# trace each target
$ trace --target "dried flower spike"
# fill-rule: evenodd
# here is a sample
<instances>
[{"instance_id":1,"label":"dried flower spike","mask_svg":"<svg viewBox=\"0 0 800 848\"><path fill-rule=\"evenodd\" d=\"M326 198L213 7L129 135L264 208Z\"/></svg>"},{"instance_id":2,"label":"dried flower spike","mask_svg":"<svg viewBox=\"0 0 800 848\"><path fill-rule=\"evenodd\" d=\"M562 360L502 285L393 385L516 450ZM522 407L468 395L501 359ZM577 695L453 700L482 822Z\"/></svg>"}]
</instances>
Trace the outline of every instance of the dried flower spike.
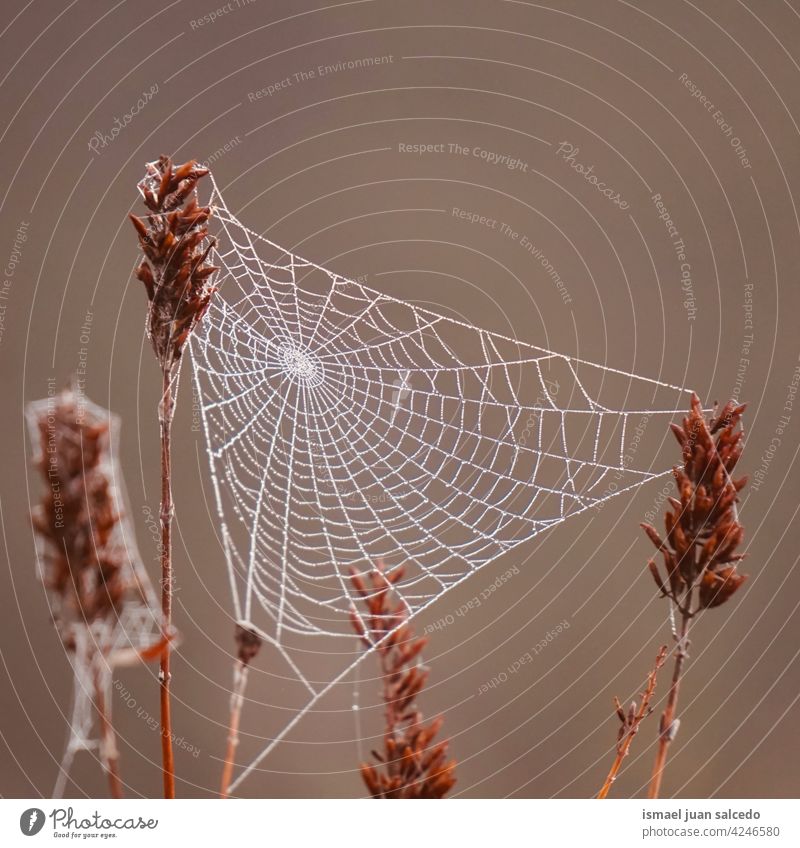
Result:
<instances>
[{"instance_id":1,"label":"dried flower spike","mask_svg":"<svg viewBox=\"0 0 800 848\"><path fill-rule=\"evenodd\" d=\"M680 425L671 425L682 450L684 465L673 470L679 497L669 499L670 508L665 515L665 535L663 539L650 524L641 525L663 558L663 572L652 559L648 567L662 595L668 597L681 612L692 616L701 610L722 605L737 591L748 577L737 572L736 563L745 557L736 551L745 534L735 512L739 491L745 486L746 478L735 480L730 477L742 453L742 433L739 426L745 407L729 403L707 422L697 395L693 395L689 414Z\"/></svg>"},{"instance_id":2,"label":"dried flower spike","mask_svg":"<svg viewBox=\"0 0 800 848\"><path fill-rule=\"evenodd\" d=\"M211 215L211 207L197 204L196 183L210 172L193 161L174 167L169 157L163 156L146 166L147 173L137 186L150 213L142 217L130 215L138 234L143 257L135 273L145 286L149 302L147 330L162 369L170 369L175 366L190 335L207 310L215 290L210 281L213 274L217 269L206 261L214 245L213 239L209 239L207 223Z\"/></svg>"},{"instance_id":3,"label":"dried flower spike","mask_svg":"<svg viewBox=\"0 0 800 848\"><path fill-rule=\"evenodd\" d=\"M369 574L368 584L356 571L351 571L351 583L363 600L366 613L362 618L354 608L351 612L351 620L356 632L367 647L374 648L378 655L382 674L386 723L383 753L372 752L378 764L361 764L362 779L373 798L443 798L456 782L454 760L447 760L448 741L433 743L443 724L441 717L426 724L416 704L416 697L424 687L429 671L420 665L420 655L427 642L426 638L416 638L407 621L407 611L402 602L391 603L392 586L402 578L403 569L399 568L387 575L379 563Z\"/></svg>"},{"instance_id":4,"label":"dried flower spike","mask_svg":"<svg viewBox=\"0 0 800 848\"><path fill-rule=\"evenodd\" d=\"M642 527L663 558L662 570L652 559L647 565L660 592L680 612L680 628L674 635L676 642L674 671L666 706L661 717L658 747L648 794L650 798L658 798L669 745L677 734L679 723L676 713L682 670L688 654L690 623L699 612L721 605L731 598L748 577L737 572L737 564L745 555L736 551L743 540L744 530L738 519L737 505L739 493L746 484L746 478L733 479L732 475L743 451L743 436L740 425L745 406L729 402L716 414L707 419L697 396L693 394L689 413L680 425L672 425L673 432L681 448L683 464L673 470L679 498L670 497L665 519L665 537L661 537L653 526L644 523Z\"/></svg>"}]
</instances>

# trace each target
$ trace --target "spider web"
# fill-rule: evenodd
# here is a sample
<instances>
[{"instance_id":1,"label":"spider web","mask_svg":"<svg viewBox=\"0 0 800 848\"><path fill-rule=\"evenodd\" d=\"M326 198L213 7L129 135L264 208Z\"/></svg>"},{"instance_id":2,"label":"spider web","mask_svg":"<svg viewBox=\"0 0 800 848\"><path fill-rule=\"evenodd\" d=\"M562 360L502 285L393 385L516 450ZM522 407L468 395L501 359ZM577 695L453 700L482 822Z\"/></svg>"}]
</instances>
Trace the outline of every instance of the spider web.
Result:
<instances>
[{"instance_id":1,"label":"spider web","mask_svg":"<svg viewBox=\"0 0 800 848\"><path fill-rule=\"evenodd\" d=\"M347 615L357 606L348 570L364 571L380 560L387 572L405 566L397 591L412 617L493 560L541 532L669 471L669 463L657 459L667 422L687 404L686 389L585 362L482 329L389 296L308 261L258 235L236 220L213 182L220 290L192 340L196 399L200 407L237 619L273 644L312 699L235 780L234 789L315 702L354 667L352 661L329 682L314 682L301 667L310 654L331 649L340 664L345 653L329 647L332 637L355 638Z\"/></svg>"},{"instance_id":2,"label":"spider web","mask_svg":"<svg viewBox=\"0 0 800 848\"><path fill-rule=\"evenodd\" d=\"M119 613L87 622L77 609L63 604L57 592L47 591L51 613L65 647L72 671L72 688L67 737L53 794L54 799L62 797L76 754L82 751L94 751L102 755L102 735L97 718L95 698L101 695L110 719L112 712L112 687L115 669L139 664L143 652L158 645L161 633L161 614L159 604L137 547L121 470L117 459L119 446L120 418L67 388L62 395L73 401L87 427L108 425L107 444L96 470L109 482L109 491L118 518L106 543L106 552L118 551L122 564L121 582L128 587L118 605ZM27 404L26 416L34 463L42 460L40 423L52 416L58 397L53 396ZM36 535L36 560L40 579L44 579L44 565L53 552L41 535Z\"/></svg>"}]
</instances>

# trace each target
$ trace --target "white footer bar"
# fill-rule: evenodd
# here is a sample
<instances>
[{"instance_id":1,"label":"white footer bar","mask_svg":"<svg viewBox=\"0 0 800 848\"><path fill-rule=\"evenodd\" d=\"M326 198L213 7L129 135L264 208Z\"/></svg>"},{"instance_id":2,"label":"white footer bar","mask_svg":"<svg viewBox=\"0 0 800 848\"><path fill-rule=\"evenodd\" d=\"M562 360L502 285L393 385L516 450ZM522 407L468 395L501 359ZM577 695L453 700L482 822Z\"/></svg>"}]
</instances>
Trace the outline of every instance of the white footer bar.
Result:
<instances>
[{"instance_id":1,"label":"white footer bar","mask_svg":"<svg viewBox=\"0 0 800 848\"><path fill-rule=\"evenodd\" d=\"M96 800L55 801L2 799L0 803L0 846L82 843L183 848L191 844L238 848L250 846L315 846L325 848L448 846L494 848L510 846L624 846L768 846L800 845L800 803L795 800L672 800L653 802L638 800L453 800L442 803L407 802L401 807L368 800L128 800L124 801Z\"/></svg>"}]
</instances>

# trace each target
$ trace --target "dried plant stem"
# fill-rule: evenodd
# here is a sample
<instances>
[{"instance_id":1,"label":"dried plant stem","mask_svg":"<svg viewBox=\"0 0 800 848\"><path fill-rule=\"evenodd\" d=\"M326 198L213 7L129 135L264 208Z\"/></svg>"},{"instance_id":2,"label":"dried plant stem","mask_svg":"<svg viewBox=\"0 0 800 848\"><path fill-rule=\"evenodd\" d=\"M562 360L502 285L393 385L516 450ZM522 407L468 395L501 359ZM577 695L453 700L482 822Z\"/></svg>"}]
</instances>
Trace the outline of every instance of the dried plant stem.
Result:
<instances>
[{"instance_id":1,"label":"dried plant stem","mask_svg":"<svg viewBox=\"0 0 800 848\"><path fill-rule=\"evenodd\" d=\"M625 758L628 754L634 737L638 732L641 722L651 714L652 708L650 704L655 691L658 673L665 661L667 654L667 645L661 647L652 669L649 673L645 690L641 693L640 702L637 709L636 703L632 703L626 715L619 701L615 697L615 705L622 725L620 729L616 750L616 755L602 788L596 797L601 800L607 797Z\"/></svg>"},{"instance_id":2,"label":"dried plant stem","mask_svg":"<svg viewBox=\"0 0 800 848\"><path fill-rule=\"evenodd\" d=\"M682 673L685 661L688 656L688 636L692 616L688 609L682 612L680 629L676 639L675 659L672 678L666 706L660 721L658 747L648 792L648 798L653 799L659 798L662 778L667 759L668 749L678 730L679 722L676 717L678 699Z\"/></svg>"},{"instance_id":3,"label":"dried plant stem","mask_svg":"<svg viewBox=\"0 0 800 848\"><path fill-rule=\"evenodd\" d=\"M116 799L122 799L124 794L119 767L119 754L116 742L116 735L106 701L102 674L99 670L95 675L94 684L95 705L98 715L101 732L101 755L107 774L109 786L110 797Z\"/></svg>"},{"instance_id":4,"label":"dried plant stem","mask_svg":"<svg viewBox=\"0 0 800 848\"><path fill-rule=\"evenodd\" d=\"M615 759L603 785L597 796L598 799L606 799L620 769L625 756L627 755L633 736L631 735L626 738L624 750L618 750Z\"/></svg>"},{"instance_id":5,"label":"dried plant stem","mask_svg":"<svg viewBox=\"0 0 800 848\"><path fill-rule=\"evenodd\" d=\"M159 680L160 686L162 751L164 797L175 798L175 786L170 703L170 670L173 575L172 570L171 525L173 514L171 483L171 451L170 438L175 402L174 394L183 351L192 332L206 313L215 290L210 281L217 268L205 262L214 247L214 240L209 238L207 225L212 209L197 204L197 182L210 172L193 160L176 167L167 155L147 164L145 176L137 185L148 212L144 217L129 216L138 236L141 258L135 274L145 286L148 299L147 332L162 373L162 396L159 405L159 417L161 441L161 558L162 632L165 642L161 657Z\"/></svg>"},{"instance_id":6,"label":"dried plant stem","mask_svg":"<svg viewBox=\"0 0 800 848\"><path fill-rule=\"evenodd\" d=\"M236 623L235 638L239 652L234 663L233 686L231 696L227 744L221 780L220 795L223 799L229 797L229 788L232 780L235 755L238 744L239 729L250 662L257 656L262 644L261 636L252 628L242 623Z\"/></svg>"},{"instance_id":7,"label":"dried plant stem","mask_svg":"<svg viewBox=\"0 0 800 848\"><path fill-rule=\"evenodd\" d=\"M234 669L234 686L232 690L226 753L221 780L220 797L226 799L229 795L229 788L233 775L234 758L238 744L238 737L242 708L244 700L244 693L246 688L249 663L237 658Z\"/></svg>"},{"instance_id":8,"label":"dried plant stem","mask_svg":"<svg viewBox=\"0 0 800 848\"><path fill-rule=\"evenodd\" d=\"M163 389L159 409L159 416L161 443L161 503L160 512L161 534L161 590L163 650L161 654L159 674L163 785L164 798L175 798L175 778L170 694L171 676L170 669L173 574L172 565L171 527L174 510L172 500L171 471L171 427L174 414L173 375L172 369L165 367L163 371Z\"/></svg>"}]
</instances>

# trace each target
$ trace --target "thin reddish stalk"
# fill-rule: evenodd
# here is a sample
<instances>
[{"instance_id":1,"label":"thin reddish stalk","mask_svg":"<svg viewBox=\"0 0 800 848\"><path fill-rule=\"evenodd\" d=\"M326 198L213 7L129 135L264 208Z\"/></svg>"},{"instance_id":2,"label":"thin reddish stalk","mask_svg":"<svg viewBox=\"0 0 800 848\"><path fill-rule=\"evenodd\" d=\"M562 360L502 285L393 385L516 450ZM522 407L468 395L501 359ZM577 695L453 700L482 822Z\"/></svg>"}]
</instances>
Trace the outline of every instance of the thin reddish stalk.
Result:
<instances>
[{"instance_id":1,"label":"thin reddish stalk","mask_svg":"<svg viewBox=\"0 0 800 848\"><path fill-rule=\"evenodd\" d=\"M231 696L231 702L226 753L221 780L220 797L225 798L229 797L229 787L232 779L235 755L238 744L238 735L248 673L248 664L240 659L236 661L234 676L234 686Z\"/></svg>"},{"instance_id":2,"label":"thin reddish stalk","mask_svg":"<svg viewBox=\"0 0 800 848\"><path fill-rule=\"evenodd\" d=\"M666 707L661 717L659 731L658 747L648 792L648 797L654 799L660 796L662 778L666 763L669 745L676 735L678 725L676 717L678 699L682 672L688 653L688 637L691 619L691 615L685 612L681 616L681 625L677 640L677 645L672 679Z\"/></svg>"},{"instance_id":3,"label":"thin reddish stalk","mask_svg":"<svg viewBox=\"0 0 800 848\"><path fill-rule=\"evenodd\" d=\"M183 350L191 333L206 313L215 290L210 281L217 268L206 262L215 242L208 237L207 222L212 213L211 208L197 205L196 183L210 172L193 160L176 167L167 155L147 164L145 176L137 185L148 212L144 217L129 216L138 234L142 257L135 274L145 285L148 299L147 331L162 372L163 382L159 413L161 436L161 497L162 635L165 639L159 673L164 797L175 798L175 787L170 700L170 674L172 599L171 525L173 514L171 483L171 454L170 435L174 409L173 386L178 374Z\"/></svg>"},{"instance_id":4,"label":"thin reddish stalk","mask_svg":"<svg viewBox=\"0 0 800 848\"><path fill-rule=\"evenodd\" d=\"M647 684L645 689L641 696L638 708L634 702L626 715L619 701L615 698L617 713L622 723L616 749L616 755L602 788L596 797L601 800L607 797L625 758L628 754L634 737L638 732L640 723L652 712L650 704L655 691L658 673L663 665L667 655L667 646L662 646L656 658L654 666L648 675Z\"/></svg>"},{"instance_id":5,"label":"thin reddish stalk","mask_svg":"<svg viewBox=\"0 0 800 848\"><path fill-rule=\"evenodd\" d=\"M162 634L164 646L161 656L159 673L163 787L164 797L170 799L175 798L175 777L170 695L171 677L170 669L173 574L172 567L171 527L174 510L172 500L171 473L171 427L174 411L171 369L163 368L163 392L159 407L159 415L161 442L161 505L160 512L161 534L161 580Z\"/></svg>"},{"instance_id":6,"label":"thin reddish stalk","mask_svg":"<svg viewBox=\"0 0 800 848\"><path fill-rule=\"evenodd\" d=\"M242 623L237 623L235 631L235 639L238 649L237 658L234 663L233 684L231 699L226 753L221 778L220 795L223 799L229 797L229 788L232 780L235 755L238 744L239 729L250 662L257 656L262 644L261 636L252 628Z\"/></svg>"},{"instance_id":7,"label":"thin reddish stalk","mask_svg":"<svg viewBox=\"0 0 800 848\"><path fill-rule=\"evenodd\" d=\"M597 796L598 799L604 799L607 797L620 769L625 756L627 755L633 736L628 736L623 750L618 750L614 761L610 769L603 786Z\"/></svg>"}]
</instances>

